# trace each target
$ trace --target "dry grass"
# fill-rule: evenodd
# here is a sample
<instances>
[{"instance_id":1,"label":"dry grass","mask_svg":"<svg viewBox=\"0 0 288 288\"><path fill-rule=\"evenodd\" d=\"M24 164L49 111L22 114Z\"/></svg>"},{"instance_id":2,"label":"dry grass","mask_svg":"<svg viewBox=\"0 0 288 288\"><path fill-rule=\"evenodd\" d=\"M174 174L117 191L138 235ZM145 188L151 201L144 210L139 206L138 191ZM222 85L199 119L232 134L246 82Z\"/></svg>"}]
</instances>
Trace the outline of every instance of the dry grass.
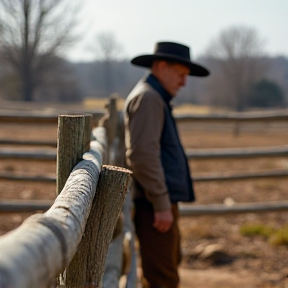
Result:
<instances>
[{"instance_id":1,"label":"dry grass","mask_svg":"<svg viewBox=\"0 0 288 288\"><path fill-rule=\"evenodd\" d=\"M189 104L184 104L176 106L175 106L173 110L175 114L190 114L190 113L203 115L212 113L216 113L223 112L227 111L227 110L223 108L223 109L211 107L209 106L204 106Z\"/></svg>"},{"instance_id":2,"label":"dry grass","mask_svg":"<svg viewBox=\"0 0 288 288\"><path fill-rule=\"evenodd\" d=\"M286 245L274 246L264 239L257 237L245 237L241 235L240 228L251 223L256 223L282 231L287 223L287 212L273 212L261 214L247 214L220 216L182 217L180 221L183 243L184 260L190 255L199 244L204 245L219 243L223 245L228 253L236 259L228 265L219 267L212 267L202 261L183 262L183 267L190 269L213 269L215 278L218 271L231 275L236 279L237 275L248 275L247 279L254 279L258 281L244 287L282 287L283 277L288 273L288 251ZM203 149L234 147L250 147L288 145L288 128L282 123L272 123L268 126L261 123L250 125L246 124L240 129L240 133L236 138L233 134L233 123L224 124L214 123L202 124L196 122L189 124L184 124L179 127L181 138L186 148ZM231 198L237 203L266 201L287 200L288 177L276 179L263 179L244 181L207 182L198 182L194 184L196 196L196 204L202 204L223 203L227 198ZM252 159L237 159L191 160L190 164L193 175L204 175L212 173L232 173L266 171L277 169L288 169L288 159L281 157L275 157L267 158L263 157ZM55 185L38 183L4 181L0 180L0 199L55 199ZM26 125L2 124L0 131L0 138L40 140L56 140L57 132L57 127L52 125L43 126L37 125ZM34 161L28 162L16 160L0 160L0 171L34 175L55 175L56 167L55 163L47 161ZM0 214L0 235L20 225L29 214ZM104 108L107 99L93 103L88 101L83 105L88 108ZM181 108L177 106L176 111L197 113L191 107L186 106ZM197 286L197 282L193 287L237 287L237 283L232 285L222 286L215 280L219 285L207 286ZM284 231L277 240L279 244L286 242ZM205 107L197 108L199 113L206 113ZM243 280L239 277L238 284Z\"/></svg>"},{"instance_id":3,"label":"dry grass","mask_svg":"<svg viewBox=\"0 0 288 288\"><path fill-rule=\"evenodd\" d=\"M83 108L91 110L95 109L104 109L108 102L108 99L106 98L96 98L98 99L92 98L87 98L83 101L82 106ZM125 99L119 98L118 97L117 104L117 108L118 110L122 110L124 106Z\"/></svg>"},{"instance_id":4,"label":"dry grass","mask_svg":"<svg viewBox=\"0 0 288 288\"><path fill-rule=\"evenodd\" d=\"M208 106L203 106L188 104L182 104L184 105L179 105L174 107L173 111L177 114L187 114L191 113L200 114L205 114L220 112L225 112L226 110L227 109L213 108L212 108ZM87 109L103 109L107 103L107 98L96 98L98 99L92 98L88 98L83 101L82 106ZM118 97L117 106L118 110L122 110L124 106L125 99L119 98Z\"/></svg>"}]
</instances>

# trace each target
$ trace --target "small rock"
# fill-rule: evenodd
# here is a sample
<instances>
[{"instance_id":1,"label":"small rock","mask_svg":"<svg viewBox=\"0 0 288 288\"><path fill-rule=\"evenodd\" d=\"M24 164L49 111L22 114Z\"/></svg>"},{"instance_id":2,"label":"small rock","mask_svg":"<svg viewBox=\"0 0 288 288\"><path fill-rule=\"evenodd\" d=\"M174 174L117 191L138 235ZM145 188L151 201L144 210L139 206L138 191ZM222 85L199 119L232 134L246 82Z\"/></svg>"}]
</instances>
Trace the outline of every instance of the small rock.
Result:
<instances>
[{"instance_id":1,"label":"small rock","mask_svg":"<svg viewBox=\"0 0 288 288\"><path fill-rule=\"evenodd\" d=\"M209 260L210 261L212 265L222 265L230 263L233 261L233 257L226 253L223 245L219 244L209 244L211 245L207 245L202 252L198 257L198 259L207 260Z\"/></svg>"},{"instance_id":2,"label":"small rock","mask_svg":"<svg viewBox=\"0 0 288 288\"><path fill-rule=\"evenodd\" d=\"M232 206L236 203L234 199L230 197L226 198L225 198L223 202L224 204L224 205L228 206Z\"/></svg>"},{"instance_id":3,"label":"small rock","mask_svg":"<svg viewBox=\"0 0 288 288\"><path fill-rule=\"evenodd\" d=\"M21 190L20 197L22 199L32 199L35 193L35 191L31 189L26 189L22 191Z\"/></svg>"},{"instance_id":4,"label":"small rock","mask_svg":"<svg viewBox=\"0 0 288 288\"><path fill-rule=\"evenodd\" d=\"M220 244L210 244L205 247L199 255L199 258L202 259L207 259L212 257L220 253L224 253L224 246Z\"/></svg>"}]
</instances>

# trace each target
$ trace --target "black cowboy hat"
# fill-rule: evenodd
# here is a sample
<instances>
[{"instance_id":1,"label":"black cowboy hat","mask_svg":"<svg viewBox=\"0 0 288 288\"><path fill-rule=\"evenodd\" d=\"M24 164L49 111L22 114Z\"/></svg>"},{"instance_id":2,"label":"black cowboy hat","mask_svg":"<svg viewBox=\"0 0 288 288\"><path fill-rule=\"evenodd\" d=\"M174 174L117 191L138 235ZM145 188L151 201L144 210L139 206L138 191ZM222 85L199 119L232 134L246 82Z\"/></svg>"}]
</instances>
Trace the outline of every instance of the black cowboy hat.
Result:
<instances>
[{"instance_id":1,"label":"black cowboy hat","mask_svg":"<svg viewBox=\"0 0 288 288\"><path fill-rule=\"evenodd\" d=\"M131 61L132 64L143 67L150 68L152 64L155 59L161 59L182 64L186 66L191 70L189 75L194 76L198 76L202 77L207 76L211 73L207 69L203 67L198 64L194 63L190 60L190 56L189 47L181 44L170 42L158 42L155 46L154 54L150 55L143 55L133 58Z\"/></svg>"}]
</instances>

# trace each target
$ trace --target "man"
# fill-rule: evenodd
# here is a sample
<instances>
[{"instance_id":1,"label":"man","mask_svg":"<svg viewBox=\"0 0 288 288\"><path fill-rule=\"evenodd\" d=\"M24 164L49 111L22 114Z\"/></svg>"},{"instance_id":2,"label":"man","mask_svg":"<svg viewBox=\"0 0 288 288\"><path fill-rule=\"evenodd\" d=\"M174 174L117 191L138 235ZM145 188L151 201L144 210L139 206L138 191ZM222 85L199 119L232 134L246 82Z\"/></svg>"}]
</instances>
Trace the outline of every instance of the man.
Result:
<instances>
[{"instance_id":1,"label":"man","mask_svg":"<svg viewBox=\"0 0 288 288\"><path fill-rule=\"evenodd\" d=\"M138 56L130 62L135 65L152 69L147 78L141 80L131 92L126 101L124 110L125 114L125 131L126 159L128 167L132 170L133 174L132 190L135 207L135 227L140 246L143 273L151 288L179 288L179 277L177 269L180 262L180 240L177 222L178 214L177 202L181 201L186 202L194 201L194 194L187 160L182 146L180 142L171 107L170 102L176 95L179 89L184 86L188 75L199 76L209 76L208 70L190 60L189 47L177 43L169 42L161 42L156 44L154 54Z\"/></svg>"}]
</instances>

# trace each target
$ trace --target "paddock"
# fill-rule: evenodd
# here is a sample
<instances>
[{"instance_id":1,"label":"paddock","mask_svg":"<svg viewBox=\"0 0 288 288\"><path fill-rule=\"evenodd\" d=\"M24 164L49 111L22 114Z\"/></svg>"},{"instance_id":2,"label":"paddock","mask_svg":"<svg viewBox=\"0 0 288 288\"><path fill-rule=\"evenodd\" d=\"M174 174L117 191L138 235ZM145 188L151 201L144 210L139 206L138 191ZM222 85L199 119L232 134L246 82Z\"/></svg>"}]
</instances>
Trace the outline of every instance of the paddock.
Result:
<instances>
[{"instance_id":1,"label":"paddock","mask_svg":"<svg viewBox=\"0 0 288 288\"><path fill-rule=\"evenodd\" d=\"M218 230L225 233L237 223L260 222L265 218L277 226L281 226L287 216L288 146L287 112L276 111L254 115L250 112L243 115L210 115L206 116L192 115L177 116L180 136L185 146L194 181L194 186L196 194L196 204L180 204L181 217L180 224L184 233L184 249L187 257L190 252L188 232L202 234L202 238L214 230L213 225L224 227ZM17 227L30 215L38 211L46 211L55 200L56 188L57 122L55 118L58 112L42 121L40 113L32 121L31 117L26 121L23 115L14 121L10 110L10 116L5 119L5 115L0 116L2 130L0 136L0 194L1 198L0 207L0 233L3 234ZM193 237L194 245L201 243L201 238ZM96 113L95 120L105 113L104 109L101 113ZM283 269L284 263L279 269ZM202 231L199 226L203 227Z\"/></svg>"}]
</instances>

